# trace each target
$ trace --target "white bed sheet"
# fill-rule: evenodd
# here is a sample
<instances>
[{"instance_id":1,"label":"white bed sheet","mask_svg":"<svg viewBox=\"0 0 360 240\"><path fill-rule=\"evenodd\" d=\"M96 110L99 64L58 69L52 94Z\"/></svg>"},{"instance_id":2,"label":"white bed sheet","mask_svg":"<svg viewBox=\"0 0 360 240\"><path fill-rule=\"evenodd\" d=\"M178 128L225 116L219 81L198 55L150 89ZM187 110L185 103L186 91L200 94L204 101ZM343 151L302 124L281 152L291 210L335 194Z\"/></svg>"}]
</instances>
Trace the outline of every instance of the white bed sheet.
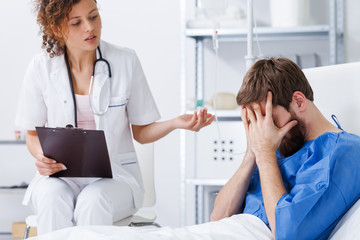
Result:
<instances>
[{"instance_id":1,"label":"white bed sheet","mask_svg":"<svg viewBox=\"0 0 360 240\"><path fill-rule=\"evenodd\" d=\"M203 240L250 240L254 239L259 240L268 240L273 239L270 231L264 223L258 218L254 216L246 214L240 214L222 220L217 222L213 222L181 228L177 228L165 227L161 228L137 227L98 226L87 226L66 228L36 237L30 238L32 240L77 240L81 239L92 240L120 240L124 239L129 240ZM328 240L347 240L360 239L360 201L359 199L343 217L337 225Z\"/></svg>"},{"instance_id":2,"label":"white bed sheet","mask_svg":"<svg viewBox=\"0 0 360 240\"><path fill-rule=\"evenodd\" d=\"M81 239L92 240L120 240L122 239L131 240L212 240L268 240L273 239L271 232L263 222L258 218L254 216L246 214L240 214L216 222L212 222L199 225L190 226L182 228L173 228L169 227L157 228L119 227L113 226L82 226L66 228L36 237L30 238L32 240L77 240Z\"/></svg>"},{"instance_id":3,"label":"white bed sheet","mask_svg":"<svg viewBox=\"0 0 360 240\"><path fill-rule=\"evenodd\" d=\"M342 218L332 232L332 233L329 238L331 240L347 240L360 239L360 200L358 200L347 212Z\"/></svg>"}]
</instances>

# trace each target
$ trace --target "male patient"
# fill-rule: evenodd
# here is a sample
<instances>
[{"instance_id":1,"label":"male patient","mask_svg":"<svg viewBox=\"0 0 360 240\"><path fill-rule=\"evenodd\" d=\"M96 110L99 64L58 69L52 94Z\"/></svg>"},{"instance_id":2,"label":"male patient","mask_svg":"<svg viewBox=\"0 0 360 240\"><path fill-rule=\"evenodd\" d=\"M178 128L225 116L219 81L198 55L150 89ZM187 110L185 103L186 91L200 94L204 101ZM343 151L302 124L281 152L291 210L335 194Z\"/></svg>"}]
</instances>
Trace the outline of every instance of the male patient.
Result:
<instances>
[{"instance_id":1,"label":"male patient","mask_svg":"<svg viewBox=\"0 0 360 240\"><path fill-rule=\"evenodd\" d=\"M237 97L238 104L242 106L242 117L246 131L248 147L242 163L238 170L218 194L211 217L212 222L242 212L256 216L269 226L276 239L327 239L335 226L342 216L360 196L360 137L343 131L338 123L336 128L325 118L313 103L314 98L312 90L304 74L296 64L285 58L273 58L256 62L246 75Z\"/></svg>"}]
</instances>

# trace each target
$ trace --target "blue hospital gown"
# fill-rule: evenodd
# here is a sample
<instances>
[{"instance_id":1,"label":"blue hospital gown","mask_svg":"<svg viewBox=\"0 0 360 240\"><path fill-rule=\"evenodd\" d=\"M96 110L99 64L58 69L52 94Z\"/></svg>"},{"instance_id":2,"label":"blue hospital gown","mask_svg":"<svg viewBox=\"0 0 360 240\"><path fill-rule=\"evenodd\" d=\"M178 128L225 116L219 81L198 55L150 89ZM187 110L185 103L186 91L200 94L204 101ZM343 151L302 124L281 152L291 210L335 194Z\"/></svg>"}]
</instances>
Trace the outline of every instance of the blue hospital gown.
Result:
<instances>
[{"instance_id":1,"label":"blue hospital gown","mask_svg":"<svg viewBox=\"0 0 360 240\"><path fill-rule=\"evenodd\" d=\"M279 240L284 239L327 239L334 227L344 214L360 196L360 137L346 132L334 133L329 133L323 134L314 140L306 142L302 148L290 157L283 158L278 155L278 162L285 187L288 193L284 194L278 202L275 212L275 221L276 227L275 238ZM260 218L265 224L269 225L264 206L262 195L258 170L256 169L250 183L245 202L245 208L243 212L254 215Z\"/></svg>"}]
</instances>

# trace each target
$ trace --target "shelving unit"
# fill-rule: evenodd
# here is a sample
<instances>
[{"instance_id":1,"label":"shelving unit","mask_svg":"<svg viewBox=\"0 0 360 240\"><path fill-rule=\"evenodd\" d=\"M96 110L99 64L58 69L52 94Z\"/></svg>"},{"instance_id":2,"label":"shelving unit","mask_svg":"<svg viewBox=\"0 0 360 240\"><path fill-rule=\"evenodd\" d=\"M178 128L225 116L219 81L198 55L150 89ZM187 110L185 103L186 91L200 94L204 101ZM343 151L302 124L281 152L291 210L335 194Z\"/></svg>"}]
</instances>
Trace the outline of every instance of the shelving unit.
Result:
<instances>
[{"instance_id":1,"label":"shelving unit","mask_svg":"<svg viewBox=\"0 0 360 240\"><path fill-rule=\"evenodd\" d=\"M204 192L206 187L214 187L212 186L220 187L226 184L227 180L228 179L186 179L186 184L189 185L193 185L195 188L197 205L196 210L197 208L195 219L196 217L196 225L205 221L205 210L204 212L205 205L203 199L205 198L205 194Z\"/></svg>"},{"instance_id":2,"label":"shelving unit","mask_svg":"<svg viewBox=\"0 0 360 240\"><path fill-rule=\"evenodd\" d=\"M0 209L1 213L0 218L0 233L6 233L11 232L13 222L23 222L27 216L31 214L31 208L21 204L26 190L25 185L29 183L34 176L36 171L33 158L30 154L27 148L24 140L0 140Z\"/></svg>"},{"instance_id":3,"label":"shelving unit","mask_svg":"<svg viewBox=\"0 0 360 240\"><path fill-rule=\"evenodd\" d=\"M259 42L270 41L279 41L306 40L321 39L328 42L329 46L328 52L330 65L343 63L344 59L343 53L344 49L343 44L343 14L344 4L343 0L329 0L329 24L325 25L312 25L287 28L258 27L256 31ZM192 28L186 28L186 0L182 0L182 25L184 35L182 41L182 66L181 89L181 111L186 112L186 76L186 46L185 41L189 38L195 40L195 74L194 78L195 90L195 99L196 103L204 103L204 64L205 60L204 55L204 42L212 39L214 29ZM203 194L204 186L224 185L226 180L222 179L207 179L187 178L186 173L187 161L191 161L198 162L194 153L194 159L188 160L186 158L187 148L185 132L182 132L180 138L181 160L181 224L186 226L186 211L187 203L186 192L187 186L191 185L195 186L196 218L196 223L200 223L204 220L202 206L204 198ZM218 37L220 42L247 42L247 29L233 29L229 28L223 29L218 29ZM231 113L231 111L220 111L216 113L222 121L240 121L238 112ZM198 6L199 0L194 0L194 7ZM197 147L195 143L195 152ZM242 58L246 55L238 57Z\"/></svg>"}]
</instances>

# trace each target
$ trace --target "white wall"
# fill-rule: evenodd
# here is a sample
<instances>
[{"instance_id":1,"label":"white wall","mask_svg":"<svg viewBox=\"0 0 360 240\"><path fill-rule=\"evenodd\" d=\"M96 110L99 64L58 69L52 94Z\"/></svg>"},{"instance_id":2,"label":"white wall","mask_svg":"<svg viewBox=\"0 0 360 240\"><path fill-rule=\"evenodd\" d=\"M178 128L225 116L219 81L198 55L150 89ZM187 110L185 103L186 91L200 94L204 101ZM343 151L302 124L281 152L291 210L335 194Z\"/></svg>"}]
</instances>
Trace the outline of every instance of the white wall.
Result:
<instances>
[{"instance_id":1,"label":"white wall","mask_svg":"<svg viewBox=\"0 0 360 240\"><path fill-rule=\"evenodd\" d=\"M344 37L345 45L345 62L360 62L360 24L359 20L360 4L360 0L344 0L345 4L345 17L344 21L345 25L344 29L345 33Z\"/></svg>"},{"instance_id":2,"label":"white wall","mask_svg":"<svg viewBox=\"0 0 360 240\"><path fill-rule=\"evenodd\" d=\"M0 70L1 74L0 81L1 85L0 90L0 107L1 111L0 126L0 140L14 140L14 131L16 128L14 121L17 103L22 80L27 66L33 55L40 50L41 43L41 39L38 34L39 30L37 26L33 12L33 7L30 0L22 0L20 1L4 1L1 7L0 22L1 35L0 40L0 51L1 55L0 62Z\"/></svg>"}]
</instances>

